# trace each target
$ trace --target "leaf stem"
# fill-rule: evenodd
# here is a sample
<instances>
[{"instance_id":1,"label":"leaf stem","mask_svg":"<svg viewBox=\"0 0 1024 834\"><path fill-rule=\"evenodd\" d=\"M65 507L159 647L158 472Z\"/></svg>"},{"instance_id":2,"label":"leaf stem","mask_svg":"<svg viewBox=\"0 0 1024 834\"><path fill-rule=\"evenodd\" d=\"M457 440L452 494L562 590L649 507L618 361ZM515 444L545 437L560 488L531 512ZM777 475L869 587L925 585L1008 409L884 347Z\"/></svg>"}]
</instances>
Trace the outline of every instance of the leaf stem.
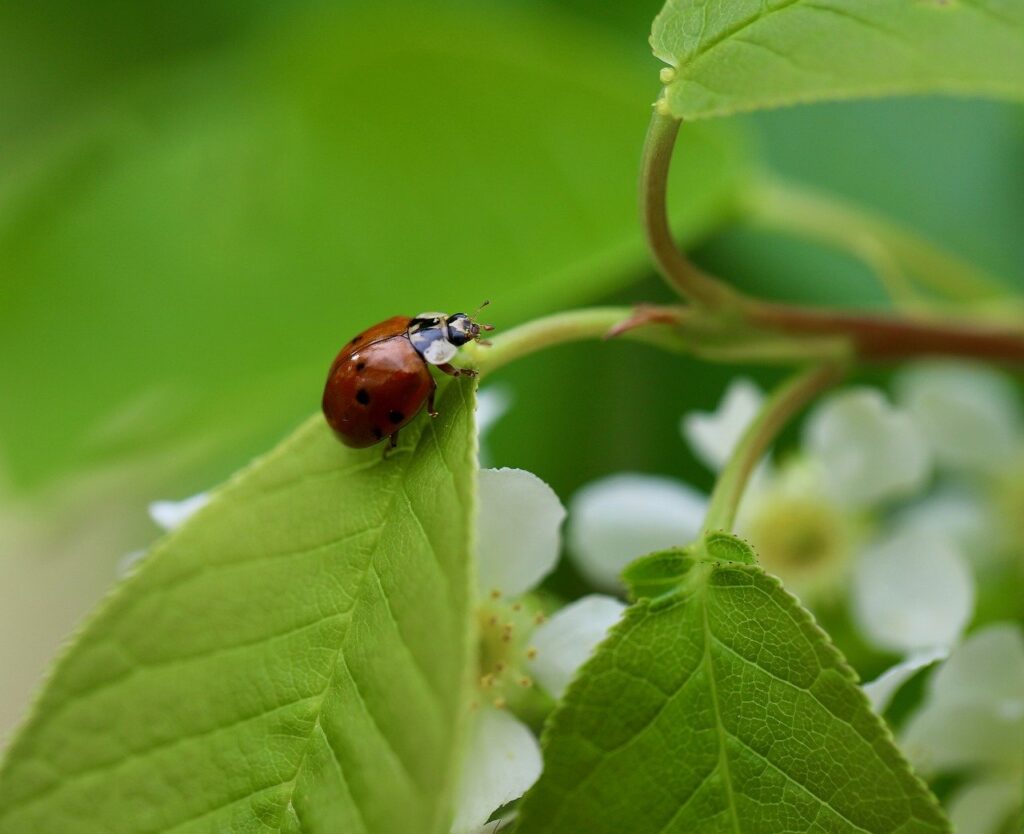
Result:
<instances>
[{"instance_id":1,"label":"leaf stem","mask_svg":"<svg viewBox=\"0 0 1024 834\"><path fill-rule=\"evenodd\" d=\"M661 110L661 102L655 107L644 144L640 180L640 200L641 218L649 248L661 273L672 289L696 305L717 309L730 306L740 296L733 288L702 271L684 257L674 241L668 219L667 202L668 175L676 139L681 121Z\"/></svg>"},{"instance_id":2,"label":"leaf stem","mask_svg":"<svg viewBox=\"0 0 1024 834\"><path fill-rule=\"evenodd\" d=\"M474 345L471 354L472 363L482 377L524 356L556 345L578 341L604 338L614 326L630 318L634 311L629 307L597 307L563 312L536 319L494 336L489 345ZM644 329L638 329L634 334L637 338L645 339Z\"/></svg>"},{"instance_id":3,"label":"leaf stem","mask_svg":"<svg viewBox=\"0 0 1024 834\"><path fill-rule=\"evenodd\" d=\"M739 504L751 474L771 444L790 420L820 392L838 381L843 376L843 365L828 363L813 367L791 378L773 392L752 424L747 429L720 475L713 491L703 529L704 533L718 530L731 531Z\"/></svg>"}]
</instances>

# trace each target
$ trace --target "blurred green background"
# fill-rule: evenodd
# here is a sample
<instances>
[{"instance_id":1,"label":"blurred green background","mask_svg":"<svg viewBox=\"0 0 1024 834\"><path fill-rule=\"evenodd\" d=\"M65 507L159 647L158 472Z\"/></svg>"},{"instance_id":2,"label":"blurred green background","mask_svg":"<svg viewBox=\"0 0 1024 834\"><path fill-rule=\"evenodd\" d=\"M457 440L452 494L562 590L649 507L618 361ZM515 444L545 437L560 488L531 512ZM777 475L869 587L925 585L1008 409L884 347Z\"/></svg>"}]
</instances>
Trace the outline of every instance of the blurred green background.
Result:
<instances>
[{"instance_id":1,"label":"blurred green background","mask_svg":"<svg viewBox=\"0 0 1024 834\"><path fill-rule=\"evenodd\" d=\"M360 328L394 314L471 308L490 298L488 317L500 328L571 305L670 299L645 258L634 206L638 159L659 71L645 40L658 3L564 0L416 3L243 2L153 3L9 0L0 6L0 634L0 735L14 723L59 643L111 584L119 560L157 535L144 510L149 500L182 497L222 480L317 408L324 374L339 345ZM898 221L1016 286L1024 286L1024 120L1019 107L989 102L922 100L816 106L685 128L671 191L676 225L698 260L746 288L774 297L877 306L885 301L871 272L845 254L748 228L739 207L751 179L764 169L835 194ZM488 438L493 464L530 468L567 498L590 478L625 469L674 474L705 488L710 480L679 439L677 421L685 410L711 407L737 370L768 380L772 372L705 365L629 344L586 344L552 350L494 376L513 396L513 407Z\"/></svg>"}]
</instances>

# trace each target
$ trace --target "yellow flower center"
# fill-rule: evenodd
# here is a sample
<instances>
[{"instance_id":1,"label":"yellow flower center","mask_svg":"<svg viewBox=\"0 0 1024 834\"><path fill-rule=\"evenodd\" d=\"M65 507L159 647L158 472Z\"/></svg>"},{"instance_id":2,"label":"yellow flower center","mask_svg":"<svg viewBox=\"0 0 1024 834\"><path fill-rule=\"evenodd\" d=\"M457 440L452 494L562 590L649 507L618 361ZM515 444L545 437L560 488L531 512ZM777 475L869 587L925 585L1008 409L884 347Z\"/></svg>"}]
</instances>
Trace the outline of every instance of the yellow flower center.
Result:
<instances>
[{"instance_id":1,"label":"yellow flower center","mask_svg":"<svg viewBox=\"0 0 1024 834\"><path fill-rule=\"evenodd\" d=\"M851 550L850 520L829 502L809 497L779 496L764 503L748 524L747 533L765 570L776 575L800 595L812 595L832 591L839 584Z\"/></svg>"},{"instance_id":2,"label":"yellow flower center","mask_svg":"<svg viewBox=\"0 0 1024 834\"><path fill-rule=\"evenodd\" d=\"M478 688L482 701L500 708L521 706L527 693L535 686L527 670L527 661L536 657L536 649L529 645L529 639L535 627L545 619L538 606L530 600L507 600L495 592L477 607L479 637L479 671Z\"/></svg>"}]
</instances>

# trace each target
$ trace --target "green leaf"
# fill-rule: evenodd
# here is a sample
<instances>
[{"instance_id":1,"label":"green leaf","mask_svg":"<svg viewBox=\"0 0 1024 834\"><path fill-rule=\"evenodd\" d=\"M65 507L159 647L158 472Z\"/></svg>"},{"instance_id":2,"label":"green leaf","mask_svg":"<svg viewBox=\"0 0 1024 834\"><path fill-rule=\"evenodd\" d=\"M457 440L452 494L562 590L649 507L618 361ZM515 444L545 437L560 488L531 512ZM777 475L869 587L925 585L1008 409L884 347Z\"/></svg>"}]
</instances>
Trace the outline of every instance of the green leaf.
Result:
<instances>
[{"instance_id":1,"label":"green leaf","mask_svg":"<svg viewBox=\"0 0 1024 834\"><path fill-rule=\"evenodd\" d=\"M269 831L446 832L466 700L470 651L470 564L476 464L471 383L451 383L440 400L438 420L420 419L404 430L400 447L384 459L380 446L354 452L341 446L318 415L214 496L213 502L157 546L91 621L60 663L0 771L0 830L3 834Z\"/></svg>"},{"instance_id":2,"label":"green leaf","mask_svg":"<svg viewBox=\"0 0 1024 834\"><path fill-rule=\"evenodd\" d=\"M639 558L628 565L621 575L629 590L631 597L635 599L654 599L675 593L692 560L686 549L671 549Z\"/></svg>"},{"instance_id":3,"label":"green leaf","mask_svg":"<svg viewBox=\"0 0 1024 834\"><path fill-rule=\"evenodd\" d=\"M801 832L924 834L951 830L929 791L911 772L881 720L870 709L851 669L798 602L753 564L691 560L673 598L636 603L576 679L544 732L545 774L524 800L519 831L523 834L575 831L644 834L740 834L797 834Z\"/></svg>"},{"instance_id":4,"label":"green leaf","mask_svg":"<svg viewBox=\"0 0 1024 834\"><path fill-rule=\"evenodd\" d=\"M273 28L253 26L213 49L109 72L128 81L107 83L43 123L0 157L0 249L5 293L0 312L0 428L0 455L17 483L32 484L65 470L195 441L235 462L260 449L309 410L335 351L350 335L390 315L437 309L466 309L490 298L489 320L501 326L624 286L649 266L635 207L637 160L653 92L648 69L629 44L544 9L459 4L456 8L397 0L393 3L279 4ZM685 137L674 178L676 227L685 241L705 234L730 216L745 175L744 150L730 126L710 125ZM167 36L163 15L153 16L151 38L132 30L111 52L136 56L140 44ZM47 30L46 12L34 4L32 31ZM52 66L48 53L30 65ZM69 25L59 13L51 28Z\"/></svg>"},{"instance_id":5,"label":"green leaf","mask_svg":"<svg viewBox=\"0 0 1024 834\"><path fill-rule=\"evenodd\" d=\"M654 54L675 68L666 96L671 111L680 118L695 119L814 101L928 93L974 94L1019 99L1024 97L1024 5L1010 0L876 0L870 4L851 0L748 0L719 4L669 0L654 22L651 40Z\"/></svg>"}]
</instances>

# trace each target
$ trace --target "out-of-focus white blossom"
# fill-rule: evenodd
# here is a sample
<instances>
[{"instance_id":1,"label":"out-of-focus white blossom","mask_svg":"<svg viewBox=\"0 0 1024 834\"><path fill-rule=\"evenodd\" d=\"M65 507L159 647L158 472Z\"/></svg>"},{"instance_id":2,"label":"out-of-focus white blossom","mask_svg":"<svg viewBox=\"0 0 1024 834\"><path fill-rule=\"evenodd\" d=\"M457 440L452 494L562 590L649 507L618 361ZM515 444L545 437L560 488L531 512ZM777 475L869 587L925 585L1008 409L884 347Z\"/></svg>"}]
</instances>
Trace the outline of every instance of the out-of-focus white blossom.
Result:
<instances>
[{"instance_id":1,"label":"out-of-focus white blossom","mask_svg":"<svg viewBox=\"0 0 1024 834\"><path fill-rule=\"evenodd\" d=\"M863 685L863 689L875 711L881 715L885 711L897 691L919 671L949 656L949 650L944 646L913 653L900 662L891 667L874 680Z\"/></svg>"},{"instance_id":2,"label":"out-of-focus white blossom","mask_svg":"<svg viewBox=\"0 0 1024 834\"><path fill-rule=\"evenodd\" d=\"M580 599L559 610L537 628L532 637L532 643L536 653L530 663L534 676L544 689L558 699L562 696L577 669L583 664L606 635L610 627L619 620L626 606L618 600L607 596L595 594Z\"/></svg>"},{"instance_id":3,"label":"out-of-focus white blossom","mask_svg":"<svg viewBox=\"0 0 1024 834\"><path fill-rule=\"evenodd\" d=\"M953 542L937 533L912 529L895 531L866 548L856 561L852 587L852 612L861 632L876 646L901 654L909 655L928 650L948 648L956 643L973 614L974 584L969 567Z\"/></svg>"},{"instance_id":4,"label":"out-of-focus white blossom","mask_svg":"<svg viewBox=\"0 0 1024 834\"><path fill-rule=\"evenodd\" d=\"M479 479L478 564L479 681L475 707L457 798L453 834L467 834L481 830L495 809L518 797L536 781L542 770L541 752L532 731L514 715L515 706L537 686L558 698L577 669L618 618L623 606L615 599L594 595L573 603L546 620L533 600L523 595L535 587L556 565L560 548L560 528L566 513L551 487L531 473L516 469L481 470Z\"/></svg>"},{"instance_id":5,"label":"out-of-focus white blossom","mask_svg":"<svg viewBox=\"0 0 1024 834\"><path fill-rule=\"evenodd\" d=\"M612 591L621 590L620 573L627 564L639 556L669 547L688 544L697 537L706 514L707 500L703 494L680 482L664 477L624 472L590 483L576 493L570 503L568 540L573 561L585 578L597 588Z\"/></svg>"},{"instance_id":6,"label":"out-of-focus white blossom","mask_svg":"<svg viewBox=\"0 0 1024 834\"><path fill-rule=\"evenodd\" d=\"M835 500L853 507L861 507L916 493L926 483L931 467L929 451L923 432L910 415L893 407L877 389L861 387L848 389L826 399L809 417L804 430L804 449L806 454L817 461L821 467L824 486Z\"/></svg>"},{"instance_id":7,"label":"out-of-focus white blossom","mask_svg":"<svg viewBox=\"0 0 1024 834\"><path fill-rule=\"evenodd\" d=\"M728 460L742 435L761 410L764 399L763 393L753 382L745 378L737 378L730 383L717 409L713 412L691 411L683 417L680 424L681 433L699 459L714 471L720 470Z\"/></svg>"},{"instance_id":8,"label":"out-of-focus white blossom","mask_svg":"<svg viewBox=\"0 0 1024 834\"><path fill-rule=\"evenodd\" d=\"M1005 376L984 366L954 361L917 363L903 371L897 378L895 386L898 400L913 416L922 429L938 462L943 466L956 471L991 473L1001 470L1016 459L1020 449L1021 415L1016 393Z\"/></svg>"},{"instance_id":9,"label":"out-of-focus white blossom","mask_svg":"<svg viewBox=\"0 0 1024 834\"><path fill-rule=\"evenodd\" d=\"M923 705L909 720L901 736L901 744L911 761L924 773L958 773L969 777L948 802L955 831L973 834L997 834L1021 807L1021 786L1024 781L1024 634L1017 623L993 624L969 636L931 678Z\"/></svg>"},{"instance_id":10,"label":"out-of-focus white blossom","mask_svg":"<svg viewBox=\"0 0 1024 834\"><path fill-rule=\"evenodd\" d=\"M490 452L487 442L487 436L494 425L507 413L513 402L513 396L511 391L507 386L497 385L489 385L478 390L476 419L480 465L487 467L490 463Z\"/></svg>"},{"instance_id":11,"label":"out-of-focus white blossom","mask_svg":"<svg viewBox=\"0 0 1024 834\"><path fill-rule=\"evenodd\" d=\"M845 581L849 564L862 535L860 517L834 500L824 486L822 466L816 461L796 454L779 466L763 469L766 475L750 484L740 507L736 524L737 532L752 544L764 569L780 578L789 590L808 603L835 596Z\"/></svg>"},{"instance_id":12,"label":"out-of-focus white blossom","mask_svg":"<svg viewBox=\"0 0 1024 834\"><path fill-rule=\"evenodd\" d=\"M165 531L171 531L179 527L192 516L209 503L210 497L209 492L202 492L179 501L163 500L152 502L148 508L149 515L155 523Z\"/></svg>"},{"instance_id":13,"label":"out-of-focus white blossom","mask_svg":"<svg viewBox=\"0 0 1024 834\"><path fill-rule=\"evenodd\" d=\"M535 586L554 568L560 553L560 529L566 513L552 489L537 476L522 469L482 469L479 474L478 557L478 576L481 592L487 594L497 590L505 597L519 596Z\"/></svg>"}]
</instances>

